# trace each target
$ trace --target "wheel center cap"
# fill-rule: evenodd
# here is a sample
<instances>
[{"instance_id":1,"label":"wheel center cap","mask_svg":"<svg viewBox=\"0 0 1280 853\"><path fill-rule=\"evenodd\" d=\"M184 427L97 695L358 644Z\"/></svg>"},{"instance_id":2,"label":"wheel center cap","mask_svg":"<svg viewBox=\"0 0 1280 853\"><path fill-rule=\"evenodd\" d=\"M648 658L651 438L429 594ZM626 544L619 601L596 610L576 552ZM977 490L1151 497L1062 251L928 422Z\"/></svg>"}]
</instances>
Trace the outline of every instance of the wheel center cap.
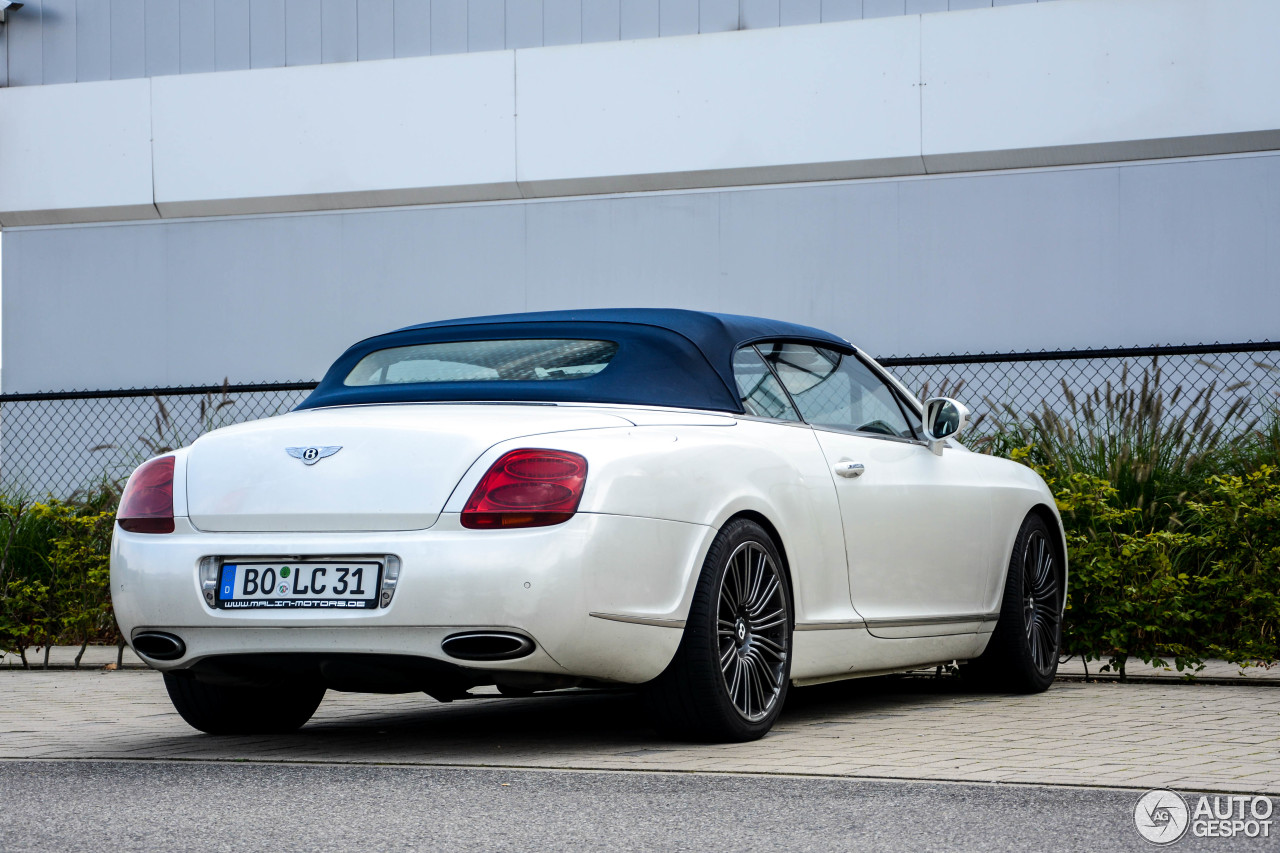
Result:
<instances>
[{"instance_id":1,"label":"wheel center cap","mask_svg":"<svg viewBox=\"0 0 1280 853\"><path fill-rule=\"evenodd\" d=\"M746 642L748 635L748 628L744 619L738 618L735 624L735 634L738 642L741 644Z\"/></svg>"}]
</instances>

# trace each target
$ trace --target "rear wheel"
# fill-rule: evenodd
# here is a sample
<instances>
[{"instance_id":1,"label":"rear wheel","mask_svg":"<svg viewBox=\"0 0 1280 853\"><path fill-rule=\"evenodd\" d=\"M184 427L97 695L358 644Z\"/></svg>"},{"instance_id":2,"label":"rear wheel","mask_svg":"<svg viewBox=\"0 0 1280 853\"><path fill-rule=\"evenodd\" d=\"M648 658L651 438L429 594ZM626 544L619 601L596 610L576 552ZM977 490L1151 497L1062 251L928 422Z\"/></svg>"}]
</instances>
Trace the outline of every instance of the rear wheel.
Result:
<instances>
[{"instance_id":1,"label":"rear wheel","mask_svg":"<svg viewBox=\"0 0 1280 853\"><path fill-rule=\"evenodd\" d=\"M984 653L965 668L966 673L977 681L994 689L1025 693L1041 692L1047 689L1054 680L1058 666L1063 598L1062 567L1049 527L1039 515L1027 516L1016 539L1010 561L1002 605L996 628Z\"/></svg>"},{"instance_id":2,"label":"rear wheel","mask_svg":"<svg viewBox=\"0 0 1280 853\"><path fill-rule=\"evenodd\" d=\"M659 728L675 736L708 741L745 741L762 737L776 721L786 697L790 677L792 618L790 594L779 553L768 533L755 522L739 519L725 526L716 537L704 563L680 647L665 673L649 685L648 700Z\"/></svg>"},{"instance_id":3,"label":"rear wheel","mask_svg":"<svg viewBox=\"0 0 1280 853\"><path fill-rule=\"evenodd\" d=\"M291 684L275 686L226 686L202 682L187 673L164 673L165 685L175 709L189 725L201 731L214 735L279 734L295 731L309 720L319 705L325 693L323 685Z\"/></svg>"}]
</instances>

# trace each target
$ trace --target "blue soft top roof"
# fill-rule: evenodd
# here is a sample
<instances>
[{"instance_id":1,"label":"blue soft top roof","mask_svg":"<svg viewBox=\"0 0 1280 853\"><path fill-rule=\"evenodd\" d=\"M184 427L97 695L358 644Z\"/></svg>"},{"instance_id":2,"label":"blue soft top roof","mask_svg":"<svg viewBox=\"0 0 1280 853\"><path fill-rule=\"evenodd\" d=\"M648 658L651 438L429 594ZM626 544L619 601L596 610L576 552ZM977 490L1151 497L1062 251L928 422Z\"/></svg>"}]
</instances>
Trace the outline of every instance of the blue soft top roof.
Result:
<instances>
[{"instance_id":1,"label":"blue soft top roof","mask_svg":"<svg viewBox=\"0 0 1280 853\"><path fill-rule=\"evenodd\" d=\"M476 317L425 323L367 339L352 346L332 365L321 382L298 409L369 403L477 401L618 403L704 409L743 412L731 366L736 349L761 340L804 341L851 353L853 347L841 337L810 327L754 317L674 309L643 308L537 312ZM343 382L358 362L370 353L387 348L443 342L553 338L614 341L620 348L604 371L579 379L555 381L501 381L412 383L349 387Z\"/></svg>"}]
</instances>

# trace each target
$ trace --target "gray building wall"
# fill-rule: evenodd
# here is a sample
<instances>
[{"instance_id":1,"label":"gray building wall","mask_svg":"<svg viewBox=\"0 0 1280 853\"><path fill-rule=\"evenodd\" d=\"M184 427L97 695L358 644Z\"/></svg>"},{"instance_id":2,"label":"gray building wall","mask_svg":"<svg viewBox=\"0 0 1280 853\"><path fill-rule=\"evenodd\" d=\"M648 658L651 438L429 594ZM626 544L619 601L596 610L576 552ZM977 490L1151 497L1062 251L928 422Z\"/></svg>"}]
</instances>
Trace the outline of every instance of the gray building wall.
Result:
<instances>
[{"instance_id":1,"label":"gray building wall","mask_svg":"<svg viewBox=\"0 0 1280 853\"><path fill-rule=\"evenodd\" d=\"M354 211L9 229L4 231L4 280L24 284L4 292L3 359L5 392L29 391L316 379L344 348L362 337L416 322L492 312L607 306L676 306L772 316L829 328L879 356L1274 339L1280 303L1280 153L1112 165L742 189ZM59 347L41 317L58 317L57 333L75 346Z\"/></svg>"},{"instance_id":2,"label":"gray building wall","mask_svg":"<svg viewBox=\"0 0 1280 853\"><path fill-rule=\"evenodd\" d=\"M0 86L39 85L403 57L672 36L1011 5L1038 0L26 0L23 9L9 13L9 22L0 28Z\"/></svg>"}]
</instances>

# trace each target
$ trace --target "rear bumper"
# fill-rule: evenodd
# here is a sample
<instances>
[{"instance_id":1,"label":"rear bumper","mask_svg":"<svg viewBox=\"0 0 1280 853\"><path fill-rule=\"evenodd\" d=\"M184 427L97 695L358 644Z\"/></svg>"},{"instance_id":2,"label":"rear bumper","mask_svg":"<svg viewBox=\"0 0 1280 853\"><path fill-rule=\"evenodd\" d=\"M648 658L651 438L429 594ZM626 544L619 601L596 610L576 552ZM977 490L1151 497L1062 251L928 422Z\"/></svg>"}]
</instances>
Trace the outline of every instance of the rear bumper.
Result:
<instances>
[{"instance_id":1,"label":"rear bumper","mask_svg":"<svg viewBox=\"0 0 1280 853\"><path fill-rule=\"evenodd\" d=\"M362 533L208 533L195 530L186 519L178 518L173 535L132 534L116 528L112 546L111 577L114 612L127 639L142 631L163 631L182 638L186 654L173 661L147 661L158 670L186 670L207 659L230 655L275 654L408 655L483 670L541 673L638 684L659 675L674 655L699 569L715 531L705 526L645 518L581 513L562 525L524 530L480 531L462 529L455 514L445 514L430 530ZM337 612L215 610L206 604L200 591L199 562L205 556L262 556L353 555L394 554L402 560L399 583L389 607ZM452 658L440 648L445 637L473 629L503 631L528 636L536 646L529 655L506 661L460 661ZM594 612L642 622L599 618Z\"/></svg>"}]
</instances>

